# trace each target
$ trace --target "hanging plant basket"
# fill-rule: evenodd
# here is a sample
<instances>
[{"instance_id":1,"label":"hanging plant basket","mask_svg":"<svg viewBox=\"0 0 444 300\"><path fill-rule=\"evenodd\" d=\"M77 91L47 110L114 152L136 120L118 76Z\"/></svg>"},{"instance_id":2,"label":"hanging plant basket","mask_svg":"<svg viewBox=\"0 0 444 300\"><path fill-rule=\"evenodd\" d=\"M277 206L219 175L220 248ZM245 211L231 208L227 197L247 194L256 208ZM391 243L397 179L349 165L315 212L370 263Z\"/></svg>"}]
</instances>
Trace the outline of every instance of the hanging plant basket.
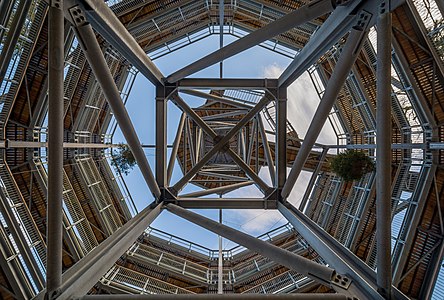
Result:
<instances>
[{"instance_id":1,"label":"hanging plant basket","mask_svg":"<svg viewBox=\"0 0 444 300\"><path fill-rule=\"evenodd\" d=\"M119 144L119 145L115 154L114 152L112 156L111 164L117 172L120 172L126 175L128 175L131 169L132 170L136 164L136 161L128 145L123 144Z\"/></svg>"},{"instance_id":2,"label":"hanging plant basket","mask_svg":"<svg viewBox=\"0 0 444 300\"><path fill-rule=\"evenodd\" d=\"M331 162L331 169L340 177L344 180L347 181L359 180L366 174L375 170L375 164L372 159L363 152L355 150L346 150L335 157Z\"/></svg>"}]
</instances>

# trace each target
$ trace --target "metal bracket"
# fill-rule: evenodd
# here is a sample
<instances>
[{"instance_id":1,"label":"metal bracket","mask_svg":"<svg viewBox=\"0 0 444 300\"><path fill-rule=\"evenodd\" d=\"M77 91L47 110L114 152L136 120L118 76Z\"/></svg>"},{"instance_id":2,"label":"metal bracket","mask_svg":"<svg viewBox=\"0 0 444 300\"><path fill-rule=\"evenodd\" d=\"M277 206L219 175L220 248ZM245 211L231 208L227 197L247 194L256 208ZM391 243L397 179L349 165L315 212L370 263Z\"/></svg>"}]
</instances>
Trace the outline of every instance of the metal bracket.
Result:
<instances>
[{"instance_id":1,"label":"metal bracket","mask_svg":"<svg viewBox=\"0 0 444 300\"><path fill-rule=\"evenodd\" d=\"M348 289L352 282L352 280L347 277L344 275L343 275L336 273L332 279L331 284L332 282L332 285L338 286L345 289Z\"/></svg>"},{"instance_id":2,"label":"metal bracket","mask_svg":"<svg viewBox=\"0 0 444 300\"><path fill-rule=\"evenodd\" d=\"M77 27L82 26L88 24L85 14L82 8L78 5L68 9L70 15L74 25Z\"/></svg>"},{"instance_id":3,"label":"metal bracket","mask_svg":"<svg viewBox=\"0 0 444 300\"><path fill-rule=\"evenodd\" d=\"M363 10L359 13L358 18L356 23L357 24L353 26L354 29L361 30L363 31L367 29L372 18L373 14L365 10Z\"/></svg>"}]
</instances>

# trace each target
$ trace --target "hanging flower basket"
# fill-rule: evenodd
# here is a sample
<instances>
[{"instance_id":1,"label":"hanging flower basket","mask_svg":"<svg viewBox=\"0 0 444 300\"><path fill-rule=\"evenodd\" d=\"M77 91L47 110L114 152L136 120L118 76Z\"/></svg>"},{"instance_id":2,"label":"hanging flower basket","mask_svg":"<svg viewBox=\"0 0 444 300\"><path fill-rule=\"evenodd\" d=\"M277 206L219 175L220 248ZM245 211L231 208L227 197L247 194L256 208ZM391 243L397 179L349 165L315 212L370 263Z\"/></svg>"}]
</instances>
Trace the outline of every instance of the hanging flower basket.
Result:
<instances>
[{"instance_id":1,"label":"hanging flower basket","mask_svg":"<svg viewBox=\"0 0 444 300\"><path fill-rule=\"evenodd\" d=\"M349 181L358 180L362 178L366 174L375 170L375 164L371 158L367 156L364 152L353 150L346 150L335 157L331 162L331 167L334 172L345 181Z\"/></svg>"}]
</instances>

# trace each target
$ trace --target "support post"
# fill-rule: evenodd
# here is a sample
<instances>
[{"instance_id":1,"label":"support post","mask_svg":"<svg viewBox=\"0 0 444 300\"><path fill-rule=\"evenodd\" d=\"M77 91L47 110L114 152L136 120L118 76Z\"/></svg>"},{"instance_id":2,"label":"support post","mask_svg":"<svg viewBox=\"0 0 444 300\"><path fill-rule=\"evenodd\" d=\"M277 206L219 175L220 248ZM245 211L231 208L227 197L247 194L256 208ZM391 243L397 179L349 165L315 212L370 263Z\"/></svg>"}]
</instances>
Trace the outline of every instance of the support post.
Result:
<instances>
[{"instance_id":1,"label":"support post","mask_svg":"<svg viewBox=\"0 0 444 300\"><path fill-rule=\"evenodd\" d=\"M319 264L301 256L295 254L289 251L278 247L239 231L231 228L192 212L173 204L168 204L166 207L169 211L187 220L205 228L262 255L280 264L298 272L312 279L325 285L331 286L331 282L335 276L335 271L329 267Z\"/></svg>"},{"instance_id":2,"label":"support post","mask_svg":"<svg viewBox=\"0 0 444 300\"><path fill-rule=\"evenodd\" d=\"M179 147L180 142L185 122L186 118L186 114L182 112L181 118L179 122L177 131L170 157L168 165L167 174L167 185L169 186L174 168L174 166Z\"/></svg>"},{"instance_id":3,"label":"support post","mask_svg":"<svg viewBox=\"0 0 444 300\"><path fill-rule=\"evenodd\" d=\"M97 81L98 81L125 138L134 156L142 174L150 190L156 198L160 197L161 193L153 174L148 161L142 148L138 137L129 116L123 103L113 78L107 65L100 48L95 35L90 24L85 21L77 24L75 28L76 35L82 46L83 50ZM83 14L82 10L78 8L77 14Z\"/></svg>"},{"instance_id":4,"label":"support post","mask_svg":"<svg viewBox=\"0 0 444 300\"><path fill-rule=\"evenodd\" d=\"M377 21L377 84L376 141L376 221L377 261L377 280L378 290L383 297L390 300L392 293L391 288L392 275L391 266L391 164L391 138L392 134L391 107L391 16L390 12L389 1L383 1L379 7L379 13Z\"/></svg>"},{"instance_id":5,"label":"support post","mask_svg":"<svg viewBox=\"0 0 444 300\"><path fill-rule=\"evenodd\" d=\"M282 189L285 183L286 179L287 171L286 150L287 142L286 133L287 127L287 91L286 87L278 88L278 98L276 102L276 156L276 177L277 179L276 184L276 188Z\"/></svg>"},{"instance_id":6,"label":"support post","mask_svg":"<svg viewBox=\"0 0 444 300\"><path fill-rule=\"evenodd\" d=\"M283 187L281 195L284 199L288 197L302 169L331 110L342 87L361 48L364 39L367 35L366 25L358 21L358 23L352 30L347 40L340 57L336 65L332 75L327 85L325 92L313 118L303 142L295 160L286 182Z\"/></svg>"},{"instance_id":7,"label":"support post","mask_svg":"<svg viewBox=\"0 0 444 300\"><path fill-rule=\"evenodd\" d=\"M156 177L158 186L162 189L167 185L166 160L167 155L166 151L167 137L167 101L165 93L165 86L156 86Z\"/></svg>"},{"instance_id":8,"label":"support post","mask_svg":"<svg viewBox=\"0 0 444 300\"><path fill-rule=\"evenodd\" d=\"M62 251L63 233L62 222L63 218L62 211L63 187L63 142L64 90L64 29L63 0L51 0L49 10L48 75L49 79L48 94L49 109L48 112L48 182L47 205L47 247L46 280L47 297L50 299L56 297L62 283Z\"/></svg>"}]
</instances>

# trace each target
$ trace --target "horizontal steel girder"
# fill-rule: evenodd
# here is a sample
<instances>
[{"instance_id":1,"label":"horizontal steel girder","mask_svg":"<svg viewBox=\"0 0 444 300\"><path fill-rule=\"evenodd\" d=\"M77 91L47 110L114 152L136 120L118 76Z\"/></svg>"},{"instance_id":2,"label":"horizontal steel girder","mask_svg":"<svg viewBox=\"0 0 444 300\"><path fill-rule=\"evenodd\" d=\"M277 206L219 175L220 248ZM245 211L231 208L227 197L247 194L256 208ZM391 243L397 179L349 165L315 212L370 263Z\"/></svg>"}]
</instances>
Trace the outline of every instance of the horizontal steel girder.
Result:
<instances>
[{"instance_id":1,"label":"horizontal steel girder","mask_svg":"<svg viewBox=\"0 0 444 300\"><path fill-rule=\"evenodd\" d=\"M266 200L258 198L185 198L179 197L172 202L184 208L195 209L277 209L277 201L271 200Z\"/></svg>"}]
</instances>

